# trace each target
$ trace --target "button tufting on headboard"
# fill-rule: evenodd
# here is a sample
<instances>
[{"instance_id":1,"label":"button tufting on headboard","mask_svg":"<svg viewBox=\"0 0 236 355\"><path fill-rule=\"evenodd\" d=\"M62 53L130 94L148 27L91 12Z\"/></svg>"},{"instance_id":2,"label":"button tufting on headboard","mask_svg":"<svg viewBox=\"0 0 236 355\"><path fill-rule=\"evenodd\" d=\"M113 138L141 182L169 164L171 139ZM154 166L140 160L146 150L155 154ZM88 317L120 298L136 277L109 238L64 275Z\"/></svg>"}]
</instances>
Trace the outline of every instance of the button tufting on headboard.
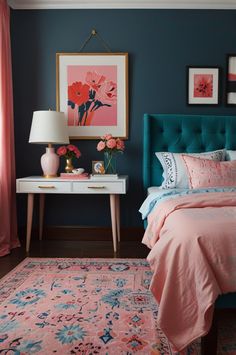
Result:
<instances>
[{"instance_id":1,"label":"button tufting on headboard","mask_svg":"<svg viewBox=\"0 0 236 355\"><path fill-rule=\"evenodd\" d=\"M144 146L143 175L145 188L156 185L160 185L162 180L162 169L154 153L158 151L187 152L200 152L221 149L221 148L236 149L236 116L220 116L200 115L156 114L144 114Z\"/></svg>"}]
</instances>

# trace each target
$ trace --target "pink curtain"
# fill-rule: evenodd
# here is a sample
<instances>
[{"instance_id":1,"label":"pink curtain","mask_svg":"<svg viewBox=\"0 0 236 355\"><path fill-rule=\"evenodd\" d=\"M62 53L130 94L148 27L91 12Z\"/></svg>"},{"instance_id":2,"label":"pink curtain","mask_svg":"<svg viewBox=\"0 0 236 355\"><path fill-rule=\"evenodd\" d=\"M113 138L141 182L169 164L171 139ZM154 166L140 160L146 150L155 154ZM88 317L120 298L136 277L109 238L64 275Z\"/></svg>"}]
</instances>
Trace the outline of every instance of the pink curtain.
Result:
<instances>
[{"instance_id":1,"label":"pink curtain","mask_svg":"<svg viewBox=\"0 0 236 355\"><path fill-rule=\"evenodd\" d=\"M15 163L14 140L13 107L12 80L11 55L10 40L10 11L6 0L0 0L0 257L10 253L10 249L20 246L17 234L16 204L15 183Z\"/></svg>"}]
</instances>

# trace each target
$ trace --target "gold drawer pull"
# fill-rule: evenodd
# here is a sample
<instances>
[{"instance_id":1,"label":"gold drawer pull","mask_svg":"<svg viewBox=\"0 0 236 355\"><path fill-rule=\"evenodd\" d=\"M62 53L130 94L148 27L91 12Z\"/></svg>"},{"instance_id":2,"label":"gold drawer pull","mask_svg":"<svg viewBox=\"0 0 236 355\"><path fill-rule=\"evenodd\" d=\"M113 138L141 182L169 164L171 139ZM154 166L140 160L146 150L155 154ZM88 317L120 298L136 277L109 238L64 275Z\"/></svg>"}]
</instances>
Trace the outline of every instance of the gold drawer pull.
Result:
<instances>
[{"instance_id":1,"label":"gold drawer pull","mask_svg":"<svg viewBox=\"0 0 236 355\"><path fill-rule=\"evenodd\" d=\"M104 186L88 186L89 189L103 189L106 187Z\"/></svg>"},{"instance_id":2,"label":"gold drawer pull","mask_svg":"<svg viewBox=\"0 0 236 355\"><path fill-rule=\"evenodd\" d=\"M38 188L47 189L52 189L56 187L52 185L50 186L43 186L39 185Z\"/></svg>"}]
</instances>

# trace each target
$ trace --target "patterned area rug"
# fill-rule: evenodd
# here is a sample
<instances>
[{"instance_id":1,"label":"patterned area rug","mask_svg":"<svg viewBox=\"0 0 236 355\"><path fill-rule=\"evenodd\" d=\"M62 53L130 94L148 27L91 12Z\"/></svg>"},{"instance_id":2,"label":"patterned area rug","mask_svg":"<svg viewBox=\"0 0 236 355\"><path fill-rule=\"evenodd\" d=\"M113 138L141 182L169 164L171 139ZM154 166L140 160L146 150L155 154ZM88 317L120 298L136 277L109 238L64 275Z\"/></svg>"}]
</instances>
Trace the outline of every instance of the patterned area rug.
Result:
<instances>
[{"instance_id":1,"label":"patterned area rug","mask_svg":"<svg viewBox=\"0 0 236 355\"><path fill-rule=\"evenodd\" d=\"M134 354L147 355L172 355L170 347L166 338L156 325L157 313L158 312L156 303L148 289L152 273L146 261L142 259L51 259L27 258L0 281L0 354L61 354L76 354L91 355L96 354L113 355L130 355ZM185 354L198 354L200 349L198 341L186 350ZM226 350L225 354L232 354Z\"/></svg>"}]
</instances>

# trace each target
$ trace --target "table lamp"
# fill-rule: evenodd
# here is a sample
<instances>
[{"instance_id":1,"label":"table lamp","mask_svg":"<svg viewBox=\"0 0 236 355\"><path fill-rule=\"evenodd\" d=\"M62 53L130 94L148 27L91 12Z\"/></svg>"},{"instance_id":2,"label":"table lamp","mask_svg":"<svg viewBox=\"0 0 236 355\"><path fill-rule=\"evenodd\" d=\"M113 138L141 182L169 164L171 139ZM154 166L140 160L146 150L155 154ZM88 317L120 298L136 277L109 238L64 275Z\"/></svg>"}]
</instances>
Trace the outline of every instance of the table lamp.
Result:
<instances>
[{"instance_id":1,"label":"table lamp","mask_svg":"<svg viewBox=\"0 0 236 355\"><path fill-rule=\"evenodd\" d=\"M60 112L48 110L49 111L37 111L33 112L33 116L32 121L29 139L29 143L48 144L48 146L46 149L46 153L42 155L41 160L41 165L43 172L44 177L48 178L57 176L57 172L59 167L59 156L55 152L55 150L52 146L52 144L68 144L69 142L68 129L65 116L63 112Z\"/></svg>"}]
</instances>

